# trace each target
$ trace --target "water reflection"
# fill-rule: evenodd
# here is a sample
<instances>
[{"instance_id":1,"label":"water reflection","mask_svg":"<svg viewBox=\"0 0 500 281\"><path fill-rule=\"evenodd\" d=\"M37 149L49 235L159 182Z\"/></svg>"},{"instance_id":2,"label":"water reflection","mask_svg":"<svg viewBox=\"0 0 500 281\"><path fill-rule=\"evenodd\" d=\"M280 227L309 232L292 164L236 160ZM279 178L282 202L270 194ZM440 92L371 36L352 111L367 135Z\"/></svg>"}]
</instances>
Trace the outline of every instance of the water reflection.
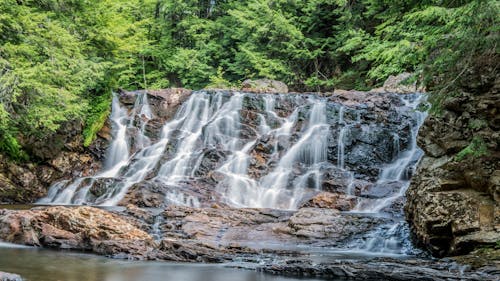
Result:
<instances>
[{"instance_id":1,"label":"water reflection","mask_svg":"<svg viewBox=\"0 0 500 281\"><path fill-rule=\"evenodd\" d=\"M22 248L8 244L0 243L0 271L19 274L28 281L135 281L139 280L156 281L238 281L292 281L296 279L270 275L248 270L226 268L222 265L182 264L159 262L144 262L117 260L86 254L29 248ZM304 281L312 281L317 279L299 279Z\"/></svg>"}]
</instances>

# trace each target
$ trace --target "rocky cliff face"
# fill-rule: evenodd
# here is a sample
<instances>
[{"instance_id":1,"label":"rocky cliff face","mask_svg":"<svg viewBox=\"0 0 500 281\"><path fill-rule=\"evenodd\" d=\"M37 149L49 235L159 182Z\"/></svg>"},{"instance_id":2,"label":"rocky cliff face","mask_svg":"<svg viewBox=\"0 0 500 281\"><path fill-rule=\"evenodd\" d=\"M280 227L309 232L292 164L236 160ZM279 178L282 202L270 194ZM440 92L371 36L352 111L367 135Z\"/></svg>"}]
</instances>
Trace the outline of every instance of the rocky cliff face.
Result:
<instances>
[{"instance_id":1,"label":"rocky cliff face","mask_svg":"<svg viewBox=\"0 0 500 281\"><path fill-rule=\"evenodd\" d=\"M500 133L500 97L499 93L500 82L493 72L479 79L475 78L470 81L483 81L478 84L469 83L459 95L448 97L443 103L442 112L429 117L421 128L418 140L420 147L425 151L425 155L419 164L417 171L407 192L406 215L418 243L438 256L465 254L476 248L487 246L498 248L500 237L500 153L499 149ZM468 80L467 74L463 79Z\"/></svg>"},{"instance_id":2,"label":"rocky cliff face","mask_svg":"<svg viewBox=\"0 0 500 281\"><path fill-rule=\"evenodd\" d=\"M32 161L25 163L17 163L0 154L0 203L30 203L45 195L49 186L55 181L61 179L93 174L101 168L100 162L101 158L98 153L92 153L99 150L99 146L105 140L97 140L92 148L84 148L82 135L83 125L78 119L61 125L61 127L58 131L43 139L35 139L23 140L24 146L29 152Z\"/></svg>"}]
</instances>

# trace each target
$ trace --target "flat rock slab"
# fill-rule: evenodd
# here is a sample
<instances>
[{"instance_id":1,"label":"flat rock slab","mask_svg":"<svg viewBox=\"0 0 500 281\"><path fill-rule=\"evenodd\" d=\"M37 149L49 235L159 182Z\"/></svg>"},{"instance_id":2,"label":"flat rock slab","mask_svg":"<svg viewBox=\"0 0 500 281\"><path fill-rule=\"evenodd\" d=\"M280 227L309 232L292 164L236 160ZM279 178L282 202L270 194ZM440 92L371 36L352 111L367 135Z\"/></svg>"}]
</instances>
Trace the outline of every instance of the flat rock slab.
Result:
<instances>
[{"instance_id":1,"label":"flat rock slab","mask_svg":"<svg viewBox=\"0 0 500 281\"><path fill-rule=\"evenodd\" d=\"M162 236L168 238L180 238L190 240L204 241L214 246L229 245L248 245L252 244L257 248L263 248L258 245L290 245L333 246L340 247L345 246L345 242L374 228L386 219L382 218L368 217L344 214L334 209L310 208L302 208L297 211L284 211L268 209L203 208L193 208L176 206L167 208L162 214L163 221L160 225Z\"/></svg>"},{"instance_id":2,"label":"flat rock slab","mask_svg":"<svg viewBox=\"0 0 500 281\"><path fill-rule=\"evenodd\" d=\"M366 280L371 281L380 280L403 281L409 280L426 281L453 281L470 280L479 281L498 280L498 276L493 275L483 272L462 272L458 266L448 263L429 260L415 259L409 260L387 259L374 259L364 262L349 260L340 260L316 263L309 259L300 258L276 261L272 264L266 264L256 269L268 273L292 276L307 277L333 278L343 280Z\"/></svg>"}]
</instances>

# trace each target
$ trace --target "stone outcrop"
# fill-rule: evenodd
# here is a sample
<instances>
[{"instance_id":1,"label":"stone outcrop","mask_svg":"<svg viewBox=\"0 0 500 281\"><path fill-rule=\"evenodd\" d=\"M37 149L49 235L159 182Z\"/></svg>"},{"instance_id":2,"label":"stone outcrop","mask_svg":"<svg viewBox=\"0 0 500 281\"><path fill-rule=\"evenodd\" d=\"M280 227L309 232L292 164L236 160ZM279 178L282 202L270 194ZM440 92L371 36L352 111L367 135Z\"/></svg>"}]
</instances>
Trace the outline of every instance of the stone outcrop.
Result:
<instances>
[{"instance_id":1,"label":"stone outcrop","mask_svg":"<svg viewBox=\"0 0 500 281\"><path fill-rule=\"evenodd\" d=\"M273 80L267 79L262 79L252 80L248 79L243 81L241 86L241 90L246 92L267 93L288 93L288 86L284 83L280 81Z\"/></svg>"},{"instance_id":2,"label":"stone outcrop","mask_svg":"<svg viewBox=\"0 0 500 281\"><path fill-rule=\"evenodd\" d=\"M457 96L447 97L442 103L442 111L429 117L421 128L418 139L419 146L425 151L425 155L419 164L417 171L407 192L406 215L418 243L438 256L465 254L480 247L497 247L500 240L500 143L499 119L500 105L500 79L489 74L481 79L484 83L471 88Z\"/></svg>"},{"instance_id":3,"label":"stone outcrop","mask_svg":"<svg viewBox=\"0 0 500 281\"><path fill-rule=\"evenodd\" d=\"M114 256L119 254L131 258L145 258L150 250L152 241L151 236L137 227L132 223L125 220L119 216L100 209L89 207L77 207L73 208L61 207L50 207L48 208L37 208L30 210L16 211L0 210L0 239L12 243L52 248L88 251Z\"/></svg>"},{"instance_id":4,"label":"stone outcrop","mask_svg":"<svg viewBox=\"0 0 500 281\"><path fill-rule=\"evenodd\" d=\"M357 200L355 196L346 195L344 194L325 192L321 192L314 196L301 205L301 207L313 207L320 208L335 209L341 211L347 211L351 210L356 206Z\"/></svg>"},{"instance_id":5,"label":"stone outcrop","mask_svg":"<svg viewBox=\"0 0 500 281\"><path fill-rule=\"evenodd\" d=\"M101 169L101 165L102 155L93 152L98 150L96 145L89 148L84 148L82 132L83 130L83 123L79 119L62 123L60 129L53 133L42 138L37 138L33 137L21 140L23 147L30 156L31 162L15 162L0 154L0 203L30 203L35 201L45 195L49 186L56 180L92 175ZM98 145L101 141L99 140L94 144Z\"/></svg>"},{"instance_id":6,"label":"stone outcrop","mask_svg":"<svg viewBox=\"0 0 500 281\"><path fill-rule=\"evenodd\" d=\"M0 154L0 203L31 203L42 197L46 194L48 188L54 181L66 178L70 178L91 175L96 173L102 167L98 157L82 147L76 149L66 148L58 153L54 158L48 158L38 163L33 162L23 163L18 163L11 160Z\"/></svg>"},{"instance_id":7,"label":"stone outcrop","mask_svg":"<svg viewBox=\"0 0 500 281\"><path fill-rule=\"evenodd\" d=\"M403 94L419 92L425 92L425 88L421 86L417 85L416 78L412 83L411 81L413 74L411 73L403 73L393 76L394 75L389 76L381 88L374 89L377 91L397 93Z\"/></svg>"}]
</instances>

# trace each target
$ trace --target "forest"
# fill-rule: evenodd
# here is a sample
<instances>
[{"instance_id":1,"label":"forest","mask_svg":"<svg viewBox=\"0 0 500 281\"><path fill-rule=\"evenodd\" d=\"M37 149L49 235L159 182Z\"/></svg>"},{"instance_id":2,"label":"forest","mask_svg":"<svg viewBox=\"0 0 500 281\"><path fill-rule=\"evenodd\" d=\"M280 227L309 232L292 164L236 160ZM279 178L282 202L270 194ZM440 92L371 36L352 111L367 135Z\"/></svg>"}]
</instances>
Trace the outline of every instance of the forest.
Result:
<instances>
[{"instance_id":1,"label":"forest","mask_svg":"<svg viewBox=\"0 0 500 281\"><path fill-rule=\"evenodd\" d=\"M248 78L268 78L284 81L294 91L331 91L335 89L351 89L366 90L380 85L388 76L405 72L413 72L410 83L416 81L434 95L435 112L439 112L439 101L448 95L454 95L461 82L460 76L489 64L498 65L500 2L495 0L403 0L399 1L377 0L253 0L247 1L225 0L64 0L0 0L0 151L18 162L29 158L22 145L30 138L42 139L60 128L68 120L81 119L84 124L84 144L89 145L109 114L112 90L127 90L178 87L200 89L207 87L231 87ZM498 71L497 66L483 71Z\"/></svg>"}]
</instances>

